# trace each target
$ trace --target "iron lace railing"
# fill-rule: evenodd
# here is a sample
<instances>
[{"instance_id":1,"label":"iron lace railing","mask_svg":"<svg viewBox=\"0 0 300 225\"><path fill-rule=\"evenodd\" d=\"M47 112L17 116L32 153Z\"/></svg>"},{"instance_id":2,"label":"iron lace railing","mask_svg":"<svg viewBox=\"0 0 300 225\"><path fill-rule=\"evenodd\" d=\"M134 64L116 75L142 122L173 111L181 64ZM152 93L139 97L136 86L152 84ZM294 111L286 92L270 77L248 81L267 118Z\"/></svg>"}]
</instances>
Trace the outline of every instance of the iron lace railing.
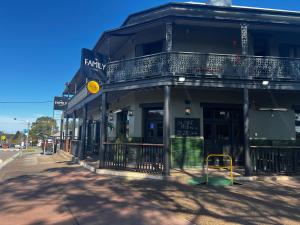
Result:
<instances>
[{"instance_id":1,"label":"iron lace railing","mask_svg":"<svg viewBox=\"0 0 300 225\"><path fill-rule=\"evenodd\" d=\"M287 174L300 173L300 147L288 146L251 146L251 152L252 164L254 173L259 174Z\"/></svg>"},{"instance_id":2,"label":"iron lace railing","mask_svg":"<svg viewBox=\"0 0 300 225\"><path fill-rule=\"evenodd\" d=\"M191 52L164 52L155 54L109 63L106 68L109 83L122 82L166 76L180 76L195 77L208 76L214 78L258 79L281 80L295 80L300 81L300 59L294 58L287 58L273 57L269 56L265 57L222 54L206 54Z\"/></svg>"},{"instance_id":3,"label":"iron lace railing","mask_svg":"<svg viewBox=\"0 0 300 225\"><path fill-rule=\"evenodd\" d=\"M162 144L126 143L120 143L122 144L114 143L105 143L105 148L101 164L103 168L115 169L120 170L130 170L140 172L159 174L163 173L164 167L164 148Z\"/></svg>"}]
</instances>

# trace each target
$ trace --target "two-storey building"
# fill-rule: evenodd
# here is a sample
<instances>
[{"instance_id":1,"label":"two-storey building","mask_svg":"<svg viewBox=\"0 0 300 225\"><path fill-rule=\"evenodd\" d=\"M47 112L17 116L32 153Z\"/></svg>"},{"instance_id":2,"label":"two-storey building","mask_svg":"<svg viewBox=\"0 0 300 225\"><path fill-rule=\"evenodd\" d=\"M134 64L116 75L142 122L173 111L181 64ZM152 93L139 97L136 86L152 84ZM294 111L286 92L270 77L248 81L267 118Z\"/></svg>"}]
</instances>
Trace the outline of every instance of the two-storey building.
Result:
<instances>
[{"instance_id":1,"label":"two-storey building","mask_svg":"<svg viewBox=\"0 0 300 225\"><path fill-rule=\"evenodd\" d=\"M221 5L194 3L170 3L130 15L121 26L103 33L93 50L108 57L109 61L105 68L107 80L98 94L89 95L85 87L87 80L85 74L79 69L67 87L64 93L72 96L64 113L65 123L65 149L82 158L89 154L99 154L100 168L131 169L139 171L169 174L170 167L179 167L202 166L205 155L212 154L228 154L233 157L234 165L245 168L246 175L256 172L300 172L300 151L297 146L300 136L300 12Z\"/></svg>"}]
</instances>

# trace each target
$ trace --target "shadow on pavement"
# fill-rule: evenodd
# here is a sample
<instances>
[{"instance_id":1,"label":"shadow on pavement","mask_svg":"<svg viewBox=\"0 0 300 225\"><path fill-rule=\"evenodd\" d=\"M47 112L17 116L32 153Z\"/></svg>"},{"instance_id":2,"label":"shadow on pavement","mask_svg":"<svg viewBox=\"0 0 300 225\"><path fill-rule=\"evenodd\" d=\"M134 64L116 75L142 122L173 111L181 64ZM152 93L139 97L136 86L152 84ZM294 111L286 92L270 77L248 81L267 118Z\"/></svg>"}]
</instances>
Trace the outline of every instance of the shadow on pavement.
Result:
<instances>
[{"instance_id":1,"label":"shadow on pavement","mask_svg":"<svg viewBox=\"0 0 300 225\"><path fill-rule=\"evenodd\" d=\"M284 184L256 182L232 187L192 186L171 182L152 180L129 180L119 177L102 176L94 174L79 167L70 167L68 162L61 162L59 167L46 169L36 174L18 176L0 183L0 214L2 218L6 215L18 215L25 214L32 210L38 212L36 204L47 205L53 210L43 219L33 217L31 222L21 224L36 225L56 224L54 225L73 224L95 225L100 224L150 224L232 224L300 224L300 196L299 181ZM63 215L59 221L48 223L47 216L56 216Z\"/></svg>"}]
</instances>

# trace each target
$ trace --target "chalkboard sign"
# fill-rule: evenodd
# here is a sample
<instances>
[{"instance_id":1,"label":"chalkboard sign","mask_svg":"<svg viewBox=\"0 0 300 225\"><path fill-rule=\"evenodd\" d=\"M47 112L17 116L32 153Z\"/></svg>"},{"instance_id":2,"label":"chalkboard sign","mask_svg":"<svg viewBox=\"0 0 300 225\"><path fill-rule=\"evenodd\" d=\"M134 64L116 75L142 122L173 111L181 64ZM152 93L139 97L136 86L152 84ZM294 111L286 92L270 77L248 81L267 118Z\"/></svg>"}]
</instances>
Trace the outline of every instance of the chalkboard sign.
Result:
<instances>
[{"instance_id":1,"label":"chalkboard sign","mask_svg":"<svg viewBox=\"0 0 300 225\"><path fill-rule=\"evenodd\" d=\"M175 135L178 136L200 136L200 119L192 118L175 118Z\"/></svg>"}]
</instances>

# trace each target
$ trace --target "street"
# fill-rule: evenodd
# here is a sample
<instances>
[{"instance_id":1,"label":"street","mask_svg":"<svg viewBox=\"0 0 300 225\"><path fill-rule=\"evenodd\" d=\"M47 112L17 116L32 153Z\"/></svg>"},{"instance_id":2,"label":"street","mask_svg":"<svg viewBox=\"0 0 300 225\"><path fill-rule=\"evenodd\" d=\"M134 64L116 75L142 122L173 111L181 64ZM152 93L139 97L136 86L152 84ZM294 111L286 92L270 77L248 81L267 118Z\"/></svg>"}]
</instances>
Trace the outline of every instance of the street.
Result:
<instances>
[{"instance_id":1,"label":"street","mask_svg":"<svg viewBox=\"0 0 300 225\"><path fill-rule=\"evenodd\" d=\"M22 156L0 170L0 225L65 225L132 224L169 224L173 225L186 224L294 224L300 224L300 189L299 180L285 181L281 183L269 182L256 182L230 187L189 186L173 182L150 180L128 180L118 177L99 175L90 172L58 155L40 155L40 149L33 152L24 152Z\"/></svg>"}]
</instances>

